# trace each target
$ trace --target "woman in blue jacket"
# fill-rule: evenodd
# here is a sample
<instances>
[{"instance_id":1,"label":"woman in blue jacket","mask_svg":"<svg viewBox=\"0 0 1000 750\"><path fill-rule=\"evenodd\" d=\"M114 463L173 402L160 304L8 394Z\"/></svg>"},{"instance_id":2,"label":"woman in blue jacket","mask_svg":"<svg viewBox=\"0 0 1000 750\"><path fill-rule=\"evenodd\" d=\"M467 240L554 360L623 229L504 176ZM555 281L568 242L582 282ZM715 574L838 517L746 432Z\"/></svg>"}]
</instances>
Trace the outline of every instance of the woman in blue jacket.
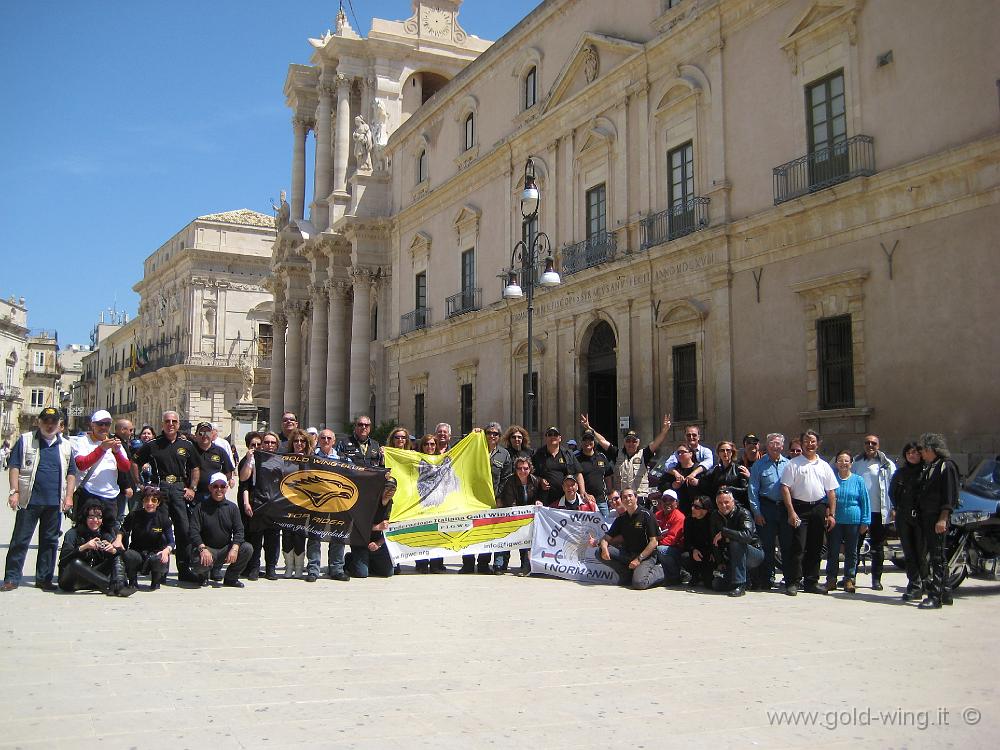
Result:
<instances>
[{"instance_id":1,"label":"woman in blue jacket","mask_svg":"<svg viewBox=\"0 0 1000 750\"><path fill-rule=\"evenodd\" d=\"M843 587L845 592L854 594L858 557L858 544L859 536L866 531L871 519L871 511L870 500L864 480L858 475L851 473L852 458L849 451L839 451L835 458L835 466L838 476L839 486L836 492L835 524L827 535L828 553L826 573L826 591L833 591L837 586L837 581L841 544L844 548L844 574Z\"/></svg>"}]
</instances>

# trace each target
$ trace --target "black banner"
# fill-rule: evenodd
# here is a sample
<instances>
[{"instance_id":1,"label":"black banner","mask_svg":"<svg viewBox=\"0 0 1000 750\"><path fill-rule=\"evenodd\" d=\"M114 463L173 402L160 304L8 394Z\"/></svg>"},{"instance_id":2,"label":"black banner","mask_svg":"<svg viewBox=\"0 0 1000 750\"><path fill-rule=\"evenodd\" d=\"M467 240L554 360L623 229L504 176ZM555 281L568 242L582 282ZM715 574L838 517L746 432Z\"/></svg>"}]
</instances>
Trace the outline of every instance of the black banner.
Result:
<instances>
[{"instance_id":1,"label":"black banner","mask_svg":"<svg viewBox=\"0 0 1000 750\"><path fill-rule=\"evenodd\" d=\"M256 451L256 473L253 505L255 518L266 519L279 529L304 533L314 539L362 545L368 545L374 514L385 485L386 469L359 467L350 463L313 456L274 454Z\"/></svg>"}]
</instances>

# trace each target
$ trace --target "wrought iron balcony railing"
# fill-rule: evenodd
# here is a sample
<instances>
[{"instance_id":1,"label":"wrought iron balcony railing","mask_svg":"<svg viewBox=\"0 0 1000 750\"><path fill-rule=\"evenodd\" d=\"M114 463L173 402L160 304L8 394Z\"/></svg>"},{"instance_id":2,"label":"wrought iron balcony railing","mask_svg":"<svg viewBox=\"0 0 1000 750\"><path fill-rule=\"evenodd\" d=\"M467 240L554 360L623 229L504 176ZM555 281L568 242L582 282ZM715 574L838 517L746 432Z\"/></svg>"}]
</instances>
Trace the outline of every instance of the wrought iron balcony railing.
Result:
<instances>
[{"instance_id":1,"label":"wrought iron balcony railing","mask_svg":"<svg viewBox=\"0 0 1000 750\"><path fill-rule=\"evenodd\" d=\"M446 299L446 314L448 318L481 309L482 292L482 288L466 289Z\"/></svg>"},{"instance_id":2,"label":"wrought iron balcony railing","mask_svg":"<svg viewBox=\"0 0 1000 750\"><path fill-rule=\"evenodd\" d=\"M430 324L431 314L431 308L427 307L422 307L401 316L400 323L400 331L401 335L409 333L426 327Z\"/></svg>"},{"instance_id":3,"label":"wrought iron balcony railing","mask_svg":"<svg viewBox=\"0 0 1000 750\"><path fill-rule=\"evenodd\" d=\"M580 271L614 260L617 249L617 241L613 232L604 231L595 234L586 240L564 247L561 251L561 261L559 271L564 275L571 275Z\"/></svg>"},{"instance_id":4,"label":"wrought iron balcony railing","mask_svg":"<svg viewBox=\"0 0 1000 750\"><path fill-rule=\"evenodd\" d=\"M711 199L696 196L682 202L678 202L670 208L642 219L643 235L641 249L646 249L685 236L708 226L708 206Z\"/></svg>"},{"instance_id":5,"label":"wrought iron balcony railing","mask_svg":"<svg viewBox=\"0 0 1000 750\"><path fill-rule=\"evenodd\" d=\"M12 402L21 400L21 393L20 388L3 384L0 384L0 401L7 401Z\"/></svg>"},{"instance_id":6,"label":"wrought iron balcony railing","mask_svg":"<svg viewBox=\"0 0 1000 750\"><path fill-rule=\"evenodd\" d=\"M866 135L857 135L773 168L774 205L824 189L859 176L869 176L875 174L874 138Z\"/></svg>"}]
</instances>

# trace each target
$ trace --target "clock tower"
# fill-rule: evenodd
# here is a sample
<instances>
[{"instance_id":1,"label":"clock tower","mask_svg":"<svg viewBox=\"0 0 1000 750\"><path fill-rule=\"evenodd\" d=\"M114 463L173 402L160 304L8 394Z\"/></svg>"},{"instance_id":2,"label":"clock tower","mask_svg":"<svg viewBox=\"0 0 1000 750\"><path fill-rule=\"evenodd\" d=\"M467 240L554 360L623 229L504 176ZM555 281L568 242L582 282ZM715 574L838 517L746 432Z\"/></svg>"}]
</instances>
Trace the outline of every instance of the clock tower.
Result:
<instances>
[{"instance_id":1,"label":"clock tower","mask_svg":"<svg viewBox=\"0 0 1000 750\"><path fill-rule=\"evenodd\" d=\"M430 40L445 41L455 40L459 36L465 37L457 25L457 15L463 0L412 0L413 14L412 20L416 21L419 36Z\"/></svg>"}]
</instances>

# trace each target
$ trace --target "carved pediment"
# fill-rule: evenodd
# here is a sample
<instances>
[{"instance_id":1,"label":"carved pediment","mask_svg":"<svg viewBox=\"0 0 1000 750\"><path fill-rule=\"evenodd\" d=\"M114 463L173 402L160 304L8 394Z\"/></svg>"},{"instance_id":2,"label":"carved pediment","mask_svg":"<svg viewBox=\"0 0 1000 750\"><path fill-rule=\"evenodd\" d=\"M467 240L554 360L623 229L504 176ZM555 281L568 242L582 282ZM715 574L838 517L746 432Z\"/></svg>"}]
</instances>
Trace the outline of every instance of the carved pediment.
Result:
<instances>
[{"instance_id":1,"label":"carved pediment","mask_svg":"<svg viewBox=\"0 0 1000 750\"><path fill-rule=\"evenodd\" d=\"M806 46L819 43L828 38L846 33L851 44L857 44L857 18L861 11L865 0L818 0L810 5L806 11L797 18L783 38L781 46L793 64L793 68L797 68L799 50Z\"/></svg>"},{"instance_id":2,"label":"carved pediment","mask_svg":"<svg viewBox=\"0 0 1000 750\"><path fill-rule=\"evenodd\" d=\"M465 204L460 210L452 223L456 233L456 240L460 245L465 238L474 242L478 236L481 214L481 210L477 207L471 204Z\"/></svg>"},{"instance_id":3,"label":"carved pediment","mask_svg":"<svg viewBox=\"0 0 1000 750\"><path fill-rule=\"evenodd\" d=\"M415 233L410 245L410 250L413 263L415 266L421 263L426 264L429 260L432 239L430 235L422 230Z\"/></svg>"},{"instance_id":4,"label":"carved pediment","mask_svg":"<svg viewBox=\"0 0 1000 750\"><path fill-rule=\"evenodd\" d=\"M547 101L544 106L546 110L556 107L580 94L596 81L605 76L630 58L642 53L643 45L623 39L587 32L581 38L556 79Z\"/></svg>"}]
</instances>

